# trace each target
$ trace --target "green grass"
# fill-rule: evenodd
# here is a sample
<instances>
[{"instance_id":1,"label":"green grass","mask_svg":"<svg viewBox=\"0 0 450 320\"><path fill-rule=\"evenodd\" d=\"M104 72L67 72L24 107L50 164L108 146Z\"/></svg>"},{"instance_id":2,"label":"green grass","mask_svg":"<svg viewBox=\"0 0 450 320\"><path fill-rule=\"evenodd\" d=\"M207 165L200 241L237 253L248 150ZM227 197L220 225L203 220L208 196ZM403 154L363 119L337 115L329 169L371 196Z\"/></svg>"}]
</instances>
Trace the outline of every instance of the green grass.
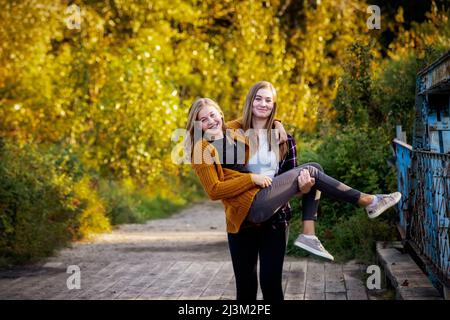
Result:
<instances>
[{"instance_id":1,"label":"green grass","mask_svg":"<svg viewBox=\"0 0 450 320\"><path fill-rule=\"evenodd\" d=\"M158 219L167 217L181 208L185 206L183 203L177 203L160 197L150 198L143 195L137 195L134 197L138 204L137 209L140 215L140 220L143 221L151 219Z\"/></svg>"}]
</instances>

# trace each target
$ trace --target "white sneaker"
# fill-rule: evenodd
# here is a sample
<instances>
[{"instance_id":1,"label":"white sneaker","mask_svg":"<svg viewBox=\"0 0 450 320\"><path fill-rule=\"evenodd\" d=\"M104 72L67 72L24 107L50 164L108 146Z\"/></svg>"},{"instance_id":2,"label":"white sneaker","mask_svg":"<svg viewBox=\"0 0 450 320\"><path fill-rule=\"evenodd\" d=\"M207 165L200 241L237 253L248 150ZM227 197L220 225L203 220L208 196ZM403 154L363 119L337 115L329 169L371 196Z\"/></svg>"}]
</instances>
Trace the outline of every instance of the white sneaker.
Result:
<instances>
[{"instance_id":1,"label":"white sneaker","mask_svg":"<svg viewBox=\"0 0 450 320\"><path fill-rule=\"evenodd\" d=\"M377 201L373 204L371 204L365 207L365 209L367 213L369 218L373 219L377 217L383 213L385 211L399 202L401 198L401 193L399 192L395 192L390 194L386 194L374 195L377 197Z\"/></svg>"},{"instance_id":2,"label":"white sneaker","mask_svg":"<svg viewBox=\"0 0 450 320\"><path fill-rule=\"evenodd\" d=\"M329 260L334 261L334 257L324 248L319 239L315 236L312 237L314 238L307 237L303 234L300 234L298 238L295 240L294 245L295 245L311 253Z\"/></svg>"}]
</instances>

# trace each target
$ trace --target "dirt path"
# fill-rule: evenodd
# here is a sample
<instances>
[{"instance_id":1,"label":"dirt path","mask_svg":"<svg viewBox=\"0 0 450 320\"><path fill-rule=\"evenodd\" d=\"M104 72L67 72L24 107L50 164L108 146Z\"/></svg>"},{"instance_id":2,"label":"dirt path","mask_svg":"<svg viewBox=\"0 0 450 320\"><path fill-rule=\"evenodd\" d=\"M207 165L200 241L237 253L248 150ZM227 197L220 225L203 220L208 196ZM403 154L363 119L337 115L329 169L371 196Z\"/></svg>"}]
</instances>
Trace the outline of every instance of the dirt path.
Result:
<instances>
[{"instance_id":1,"label":"dirt path","mask_svg":"<svg viewBox=\"0 0 450 320\"><path fill-rule=\"evenodd\" d=\"M0 272L0 299L235 299L234 278L227 245L223 207L219 202L206 202L194 205L167 219L151 220L144 224L123 225L111 233L99 235L89 241L74 243L72 247L60 251L57 256L49 258L41 264ZM343 265L323 262L319 260L287 257L283 277L286 299L368 299L366 290L361 280L363 267L353 263ZM70 265L80 267L80 289L68 289L67 280L72 275L66 272ZM71 277L68 285L76 284Z\"/></svg>"}]
</instances>

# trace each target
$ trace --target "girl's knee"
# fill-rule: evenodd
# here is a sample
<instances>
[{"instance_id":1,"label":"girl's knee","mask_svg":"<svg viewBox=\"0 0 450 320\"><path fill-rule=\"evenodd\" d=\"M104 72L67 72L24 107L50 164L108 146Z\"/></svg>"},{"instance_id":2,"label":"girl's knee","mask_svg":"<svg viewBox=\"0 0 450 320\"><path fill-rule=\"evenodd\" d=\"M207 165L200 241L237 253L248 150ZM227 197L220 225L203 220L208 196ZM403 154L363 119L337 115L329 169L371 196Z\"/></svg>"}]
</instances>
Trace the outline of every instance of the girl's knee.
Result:
<instances>
[{"instance_id":1,"label":"girl's knee","mask_svg":"<svg viewBox=\"0 0 450 320\"><path fill-rule=\"evenodd\" d=\"M311 162L307 164L313 167L322 172L324 172L324 170L320 164L315 162Z\"/></svg>"},{"instance_id":2,"label":"girl's knee","mask_svg":"<svg viewBox=\"0 0 450 320\"><path fill-rule=\"evenodd\" d=\"M309 173L311 177L316 177L319 171L319 169L312 165L308 164L304 165L302 165L299 172L301 172L301 170L307 170Z\"/></svg>"}]
</instances>

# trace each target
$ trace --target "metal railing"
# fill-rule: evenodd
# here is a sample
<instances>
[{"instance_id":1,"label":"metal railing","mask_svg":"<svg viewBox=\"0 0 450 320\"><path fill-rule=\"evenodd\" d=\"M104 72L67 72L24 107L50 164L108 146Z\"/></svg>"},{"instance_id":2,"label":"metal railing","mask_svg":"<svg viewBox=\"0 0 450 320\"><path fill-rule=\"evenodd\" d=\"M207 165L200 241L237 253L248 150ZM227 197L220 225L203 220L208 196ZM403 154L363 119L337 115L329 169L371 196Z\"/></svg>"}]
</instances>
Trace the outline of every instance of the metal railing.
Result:
<instances>
[{"instance_id":1,"label":"metal railing","mask_svg":"<svg viewBox=\"0 0 450 320\"><path fill-rule=\"evenodd\" d=\"M449 261L450 257L449 238L450 204L450 154L445 154L423 151L413 150L411 146L394 138L393 144L395 149L398 184L398 191L402 193L402 201L398 204L399 216L399 229L405 241L409 241L413 249L426 258L427 262L427 271L432 279L436 277L442 284L448 286L450 282L450 266Z\"/></svg>"}]
</instances>

